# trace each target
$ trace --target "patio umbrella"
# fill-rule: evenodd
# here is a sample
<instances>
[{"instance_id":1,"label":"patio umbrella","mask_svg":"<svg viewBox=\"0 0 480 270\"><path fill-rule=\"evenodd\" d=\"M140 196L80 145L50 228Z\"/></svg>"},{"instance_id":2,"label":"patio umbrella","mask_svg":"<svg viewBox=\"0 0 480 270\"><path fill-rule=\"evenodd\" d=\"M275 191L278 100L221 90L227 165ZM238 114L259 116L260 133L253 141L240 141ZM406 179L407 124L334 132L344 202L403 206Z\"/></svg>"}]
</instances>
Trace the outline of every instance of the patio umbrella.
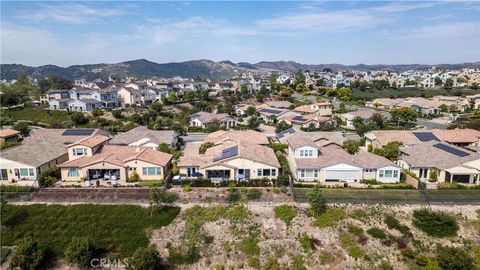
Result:
<instances>
[{"instance_id":1,"label":"patio umbrella","mask_svg":"<svg viewBox=\"0 0 480 270\"><path fill-rule=\"evenodd\" d=\"M242 174L237 174L236 177L238 180L245 179L245 176Z\"/></svg>"},{"instance_id":2,"label":"patio umbrella","mask_svg":"<svg viewBox=\"0 0 480 270\"><path fill-rule=\"evenodd\" d=\"M203 177L204 175L203 174L199 172L196 172L191 175L193 177Z\"/></svg>"}]
</instances>

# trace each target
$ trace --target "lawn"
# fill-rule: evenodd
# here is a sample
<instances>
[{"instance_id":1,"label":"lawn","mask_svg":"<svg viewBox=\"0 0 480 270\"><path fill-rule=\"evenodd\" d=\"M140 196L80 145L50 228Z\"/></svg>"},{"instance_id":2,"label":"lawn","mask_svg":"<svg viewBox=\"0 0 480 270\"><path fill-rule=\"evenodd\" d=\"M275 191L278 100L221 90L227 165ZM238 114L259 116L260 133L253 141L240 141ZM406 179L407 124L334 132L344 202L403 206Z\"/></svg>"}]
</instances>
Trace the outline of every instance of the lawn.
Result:
<instances>
[{"instance_id":1,"label":"lawn","mask_svg":"<svg viewBox=\"0 0 480 270\"><path fill-rule=\"evenodd\" d=\"M145 187L151 187L156 186L158 187L163 185L164 181L160 180L146 180L144 181L140 181L139 184L140 186Z\"/></svg>"},{"instance_id":2,"label":"lawn","mask_svg":"<svg viewBox=\"0 0 480 270\"><path fill-rule=\"evenodd\" d=\"M3 110L1 113L1 117L6 117L11 118L14 122L20 120L26 120L34 122L45 123L49 125L53 123L60 123L68 121L69 119L68 115L66 111L56 110L50 110L39 108L24 108L20 109Z\"/></svg>"},{"instance_id":3,"label":"lawn","mask_svg":"<svg viewBox=\"0 0 480 270\"><path fill-rule=\"evenodd\" d=\"M432 97L436 95L454 95L460 91L461 93L467 95L474 94L478 91L471 89L464 89L460 90L454 89L450 90L440 89L421 89L415 88L397 89L393 89L390 88L381 90L375 89L369 89L362 91L359 89L353 89L353 95L355 98L366 99L370 100L377 98L402 97L415 97L424 96L427 98Z\"/></svg>"},{"instance_id":4,"label":"lawn","mask_svg":"<svg viewBox=\"0 0 480 270\"><path fill-rule=\"evenodd\" d=\"M414 190L406 190L384 189L351 189L345 188L331 189L323 188L322 193L325 198L328 202L333 202L340 201L344 202L348 201L355 202L364 202L368 201L382 202L389 203L387 202L398 203L417 203L422 202L418 191ZM296 188L296 193L299 200L306 200L305 195L309 189L307 188Z\"/></svg>"},{"instance_id":5,"label":"lawn","mask_svg":"<svg viewBox=\"0 0 480 270\"><path fill-rule=\"evenodd\" d=\"M159 209L150 217L150 209L131 205L72 205L68 206L54 205L38 205L20 206L7 204L1 208L2 225L1 236L3 246L15 245L21 239L29 235L46 247L52 250L55 255L61 256L70 239L75 236L87 236L94 240L96 246L115 255L129 256L139 247L146 246L150 243L147 234L150 229L156 229L170 224L177 215L181 209L174 207L167 207Z\"/></svg>"},{"instance_id":6,"label":"lawn","mask_svg":"<svg viewBox=\"0 0 480 270\"><path fill-rule=\"evenodd\" d=\"M476 203L480 202L480 189L454 189L450 190L427 190L428 197L431 202L447 202L452 201L460 203L476 202Z\"/></svg>"}]
</instances>

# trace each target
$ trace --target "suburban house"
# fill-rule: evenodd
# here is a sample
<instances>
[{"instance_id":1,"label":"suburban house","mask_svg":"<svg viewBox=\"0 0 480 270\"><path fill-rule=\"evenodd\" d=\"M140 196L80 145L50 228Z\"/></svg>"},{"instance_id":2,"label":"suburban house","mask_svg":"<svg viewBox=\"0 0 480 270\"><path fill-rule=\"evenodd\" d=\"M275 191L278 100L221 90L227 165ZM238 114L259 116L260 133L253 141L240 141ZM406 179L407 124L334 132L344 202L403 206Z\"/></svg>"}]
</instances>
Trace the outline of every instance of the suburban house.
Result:
<instances>
[{"instance_id":1,"label":"suburban house","mask_svg":"<svg viewBox=\"0 0 480 270\"><path fill-rule=\"evenodd\" d=\"M415 174L422 180L433 180L439 182L455 182L467 184L480 184L479 180L480 168L480 156L465 150L442 142L432 141L403 148L400 149L401 153L397 163L403 168Z\"/></svg>"},{"instance_id":2,"label":"suburban house","mask_svg":"<svg viewBox=\"0 0 480 270\"><path fill-rule=\"evenodd\" d=\"M257 132L250 132L232 131L232 134L224 133L215 134L205 141L214 144L206 149L205 153L200 153L200 148L203 143L188 143L182 156L177 164L180 174L190 178L206 178L214 181L229 180L238 180L259 179L263 178L270 179L275 179L279 174L280 165L273 150L269 146L265 145L268 140L265 136ZM265 138L259 139L262 135Z\"/></svg>"},{"instance_id":3,"label":"suburban house","mask_svg":"<svg viewBox=\"0 0 480 270\"><path fill-rule=\"evenodd\" d=\"M317 116L319 115L313 114L304 115L298 114L292 114L286 113L277 118L277 121L280 122L282 121L290 125L297 125L305 128L313 126L313 127L317 128L323 125L328 124L332 124L333 122L331 118L329 117Z\"/></svg>"},{"instance_id":4,"label":"suburban house","mask_svg":"<svg viewBox=\"0 0 480 270\"><path fill-rule=\"evenodd\" d=\"M439 104L443 104L449 107L450 108L456 108L457 110L461 112L465 112L470 106L470 102L468 98L465 98L457 96L435 96L431 99L439 103Z\"/></svg>"},{"instance_id":5,"label":"suburban house","mask_svg":"<svg viewBox=\"0 0 480 270\"><path fill-rule=\"evenodd\" d=\"M67 145L79 140L83 139L96 134L102 134L103 132L97 129L40 129L35 131L29 136L24 139L21 145L9 148L0 152L0 176L1 184L36 185L36 181L41 173L46 171L52 168L56 168L59 164L69 160Z\"/></svg>"},{"instance_id":6,"label":"suburban house","mask_svg":"<svg viewBox=\"0 0 480 270\"><path fill-rule=\"evenodd\" d=\"M60 165L62 181L65 182L79 183L83 181L96 181L100 185L124 185L131 179L133 174L138 174L138 180L162 180L169 175L171 165L172 155L148 148L142 148L133 146L113 145L108 144L110 138L100 135L95 135L69 145L68 148L68 161Z\"/></svg>"},{"instance_id":7,"label":"suburban house","mask_svg":"<svg viewBox=\"0 0 480 270\"><path fill-rule=\"evenodd\" d=\"M388 113L378 111L371 109L363 109L359 110L353 111L346 113L344 113L339 115L340 119L346 123L346 127L349 128L353 129L354 127L354 119L358 117L362 119L363 119L364 122L370 121L369 120L374 114L378 113L382 115L384 119L385 120L389 119L389 117Z\"/></svg>"},{"instance_id":8,"label":"suburban house","mask_svg":"<svg viewBox=\"0 0 480 270\"><path fill-rule=\"evenodd\" d=\"M228 128L236 126L236 120L231 117L227 114L223 113L218 114L206 112L197 112L191 116L190 125L190 127L196 127L205 128L210 124L217 122L222 126Z\"/></svg>"},{"instance_id":9,"label":"suburban house","mask_svg":"<svg viewBox=\"0 0 480 270\"><path fill-rule=\"evenodd\" d=\"M6 129L1 129L0 132L0 143L17 142L20 138L20 132L16 130L8 128Z\"/></svg>"},{"instance_id":10,"label":"suburban house","mask_svg":"<svg viewBox=\"0 0 480 270\"><path fill-rule=\"evenodd\" d=\"M297 133L286 139L288 146L288 159L292 173L297 181L328 183L343 182L359 183L363 180L373 179L383 183L396 183L400 181L400 168L395 164L386 158L361 150L357 153L352 155L347 152L340 146L334 143L321 146L311 140L306 138L299 133Z\"/></svg>"},{"instance_id":11,"label":"suburban house","mask_svg":"<svg viewBox=\"0 0 480 270\"><path fill-rule=\"evenodd\" d=\"M404 146L408 146L420 144L424 142L433 141L441 141L434 131L421 131L399 130L373 130L365 134L365 146L369 147L370 144L374 148L380 148L393 141L401 142Z\"/></svg>"},{"instance_id":12,"label":"suburban house","mask_svg":"<svg viewBox=\"0 0 480 270\"><path fill-rule=\"evenodd\" d=\"M150 104L156 100L157 100L157 92L147 87L146 83L140 83L129 83L120 88L118 92L118 97L119 101L123 106L140 105Z\"/></svg>"},{"instance_id":13,"label":"suburban house","mask_svg":"<svg viewBox=\"0 0 480 270\"><path fill-rule=\"evenodd\" d=\"M273 123L281 116L288 113L292 114L296 114L288 110L284 109L270 107L264 104L263 104L256 107L257 108L257 112L266 124L267 123Z\"/></svg>"},{"instance_id":14,"label":"suburban house","mask_svg":"<svg viewBox=\"0 0 480 270\"><path fill-rule=\"evenodd\" d=\"M319 116L331 116L333 107L332 103L328 102L329 101L326 101L322 102L304 105L295 108L294 111L301 114L313 114Z\"/></svg>"},{"instance_id":15,"label":"suburban house","mask_svg":"<svg viewBox=\"0 0 480 270\"><path fill-rule=\"evenodd\" d=\"M97 108L114 108L119 106L117 95L118 90L116 85L112 84L112 85L101 84L103 89L96 85L95 83L93 88L76 86L69 90L50 90L47 92L46 99L51 109L67 109L73 111L91 111Z\"/></svg>"},{"instance_id":16,"label":"suburban house","mask_svg":"<svg viewBox=\"0 0 480 270\"><path fill-rule=\"evenodd\" d=\"M439 139L448 143L456 146L465 147L471 149L478 149L480 146L480 131L472 129L460 129L444 130L434 129L433 132Z\"/></svg>"},{"instance_id":17,"label":"suburban house","mask_svg":"<svg viewBox=\"0 0 480 270\"><path fill-rule=\"evenodd\" d=\"M133 129L115 136L111 141L110 139L109 144L125 145L141 147L146 147L151 148L155 150L162 144L166 144L171 147L176 147L178 139L178 135L175 131L169 130L151 130L144 126L140 126Z\"/></svg>"},{"instance_id":18,"label":"suburban house","mask_svg":"<svg viewBox=\"0 0 480 270\"><path fill-rule=\"evenodd\" d=\"M296 128L291 128L277 134L277 138L281 143L288 144L287 139L296 134L300 134L302 137L314 142L318 146L325 146L331 144L335 144L342 147L344 141L348 139L344 133L339 131L332 131L328 132L322 131L310 132L306 132L299 130Z\"/></svg>"}]
</instances>

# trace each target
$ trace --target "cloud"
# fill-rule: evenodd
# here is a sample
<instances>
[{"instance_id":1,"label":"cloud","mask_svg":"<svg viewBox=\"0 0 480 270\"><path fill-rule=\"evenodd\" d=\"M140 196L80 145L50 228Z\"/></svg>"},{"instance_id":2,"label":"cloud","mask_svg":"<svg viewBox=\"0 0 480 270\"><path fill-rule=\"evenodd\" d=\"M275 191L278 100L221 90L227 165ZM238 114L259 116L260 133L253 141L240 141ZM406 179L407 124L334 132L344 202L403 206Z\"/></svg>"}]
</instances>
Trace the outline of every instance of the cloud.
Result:
<instances>
[{"instance_id":1,"label":"cloud","mask_svg":"<svg viewBox=\"0 0 480 270\"><path fill-rule=\"evenodd\" d=\"M462 38L471 38L476 36L476 41L480 40L480 25L475 23L467 22L460 22L458 23L452 23L442 24L428 25L410 29L406 29L394 31L383 31L382 35L392 40L432 39L439 40L452 40Z\"/></svg>"},{"instance_id":2,"label":"cloud","mask_svg":"<svg viewBox=\"0 0 480 270\"><path fill-rule=\"evenodd\" d=\"M39 4L39 9L29 12L25 12L19 15L20 18L28 20L38 21L47 20L72 24L84 24L98 21L105 18L122 16L127 13L125 6L121 8L115 7L102 8L75 3L66 3L64 4Z\"/></svg>"}]
</instances>

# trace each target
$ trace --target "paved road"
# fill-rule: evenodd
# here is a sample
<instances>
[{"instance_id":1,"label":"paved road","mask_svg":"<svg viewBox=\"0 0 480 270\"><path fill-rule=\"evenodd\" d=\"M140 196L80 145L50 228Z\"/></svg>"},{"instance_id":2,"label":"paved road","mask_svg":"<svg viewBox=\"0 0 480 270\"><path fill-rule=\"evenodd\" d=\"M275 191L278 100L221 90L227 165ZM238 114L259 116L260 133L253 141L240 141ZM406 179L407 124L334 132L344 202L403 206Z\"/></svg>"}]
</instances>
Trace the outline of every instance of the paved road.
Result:
<instances>
[{"instance_id":1,"label":"paved road","mask_svg":"<svg viewBox=\"0 0 480 270\"><path fill-rule=\"evenodd\" d=\"M448 125L449 124L443 123L439 123L438 121L425 119L419 119L421 118L417 119L417 124L425 126L426 129L447 129Z\"/></svg>"}]
</instances>

